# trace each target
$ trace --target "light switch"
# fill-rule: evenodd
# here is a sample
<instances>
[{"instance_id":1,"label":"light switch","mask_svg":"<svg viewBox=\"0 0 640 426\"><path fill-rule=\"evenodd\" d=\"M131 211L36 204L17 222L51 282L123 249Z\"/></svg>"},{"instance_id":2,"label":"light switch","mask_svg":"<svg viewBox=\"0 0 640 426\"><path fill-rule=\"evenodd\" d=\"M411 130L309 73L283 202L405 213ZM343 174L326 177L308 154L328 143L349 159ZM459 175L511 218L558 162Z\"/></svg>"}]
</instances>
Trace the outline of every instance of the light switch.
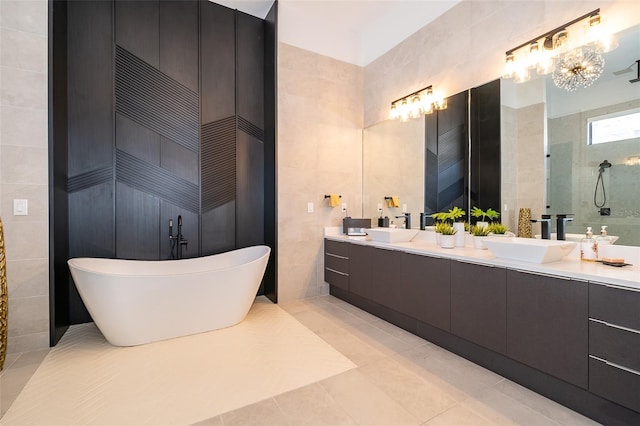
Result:
<instances>
[{"instance_id":1,"label":"light switch","mask_svg":"<svg viewBox=\"0 0 640 426\"><path fill-rule=\"evenodd\" d=\"M405 213L407 212L407 204L405 203L406 204L402 204L402 212Z\"/></svg>"},{"instance_id":2,"label":"light switch","mask_svg":"<svg viewBox=\"0 0 640 426\"><path fill-rule=\"evenodd\" d=\"M24 216L28 215L28 200L26 199L14 199L13 202L13 214L16 216Z\"/></svg>"},{"instance_id":3,"label":"light switch","mask_svg":"<svg viewBox=\"0 0 640 426\"><path fill-rule=\"evenodd\" d=\"M307 205L307 212L309 213L313 213L314 211L314 206L313 202L308 202Z\"/></svg>"}]
</instances>

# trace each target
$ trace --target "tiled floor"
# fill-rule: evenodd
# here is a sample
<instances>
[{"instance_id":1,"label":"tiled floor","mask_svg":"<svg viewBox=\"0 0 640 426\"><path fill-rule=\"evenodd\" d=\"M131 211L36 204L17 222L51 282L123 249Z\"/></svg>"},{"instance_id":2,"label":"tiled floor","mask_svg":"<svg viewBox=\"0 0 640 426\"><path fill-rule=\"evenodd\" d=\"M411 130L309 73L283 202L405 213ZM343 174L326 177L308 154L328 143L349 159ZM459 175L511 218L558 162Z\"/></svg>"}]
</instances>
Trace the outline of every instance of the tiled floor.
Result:
<instances>
[{"instance_id":1,"label":"tiled floor","mask_svg":"<svg viewBox=\"0 0 640 426\"><path fill-rule=\"evenodd\" d=\"M355 363L357 368L321 381L201 422L198 425L465 425L588 425L597 423L468 361L444 350L331 296L323 296L279 305ZM0 396L3 414L33 373L48 351L9 356L1 378L2 384Z\"/></svg>"}]
</instances>

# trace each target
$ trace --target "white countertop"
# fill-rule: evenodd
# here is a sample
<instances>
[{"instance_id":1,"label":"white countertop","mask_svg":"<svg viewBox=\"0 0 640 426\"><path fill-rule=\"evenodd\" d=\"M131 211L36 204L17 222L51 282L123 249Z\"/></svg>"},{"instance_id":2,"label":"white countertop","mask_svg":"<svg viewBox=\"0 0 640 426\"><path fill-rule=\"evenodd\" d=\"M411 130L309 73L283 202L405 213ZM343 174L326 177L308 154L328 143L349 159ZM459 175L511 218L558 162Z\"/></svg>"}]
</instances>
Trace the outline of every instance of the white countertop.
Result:
<instances>
[{"instance_id":1,"label":"white countertop","mask_svg":"<svg viewBox=\"0 0 640 426\"><path fill-rule=\"evenodd\" d=\"M521 270L531 272L619 286L636 290L640 290L640 266L636 263L632 266L618 267L608 266L598 262L585 262L570 255L559 261L541 264L515 261L497 258L488 250L480 250L468 245L464 247L458 247L451 249L444 249L440 247L433 241L420 240L402 243L384 243L372 241L366 237L350 237L333 231L333 228L326 228L324 237L332 240L339 241L401 251L414 254L445 258L479 264L504 267L510 269Z\"/></svg>"}]
</instances>

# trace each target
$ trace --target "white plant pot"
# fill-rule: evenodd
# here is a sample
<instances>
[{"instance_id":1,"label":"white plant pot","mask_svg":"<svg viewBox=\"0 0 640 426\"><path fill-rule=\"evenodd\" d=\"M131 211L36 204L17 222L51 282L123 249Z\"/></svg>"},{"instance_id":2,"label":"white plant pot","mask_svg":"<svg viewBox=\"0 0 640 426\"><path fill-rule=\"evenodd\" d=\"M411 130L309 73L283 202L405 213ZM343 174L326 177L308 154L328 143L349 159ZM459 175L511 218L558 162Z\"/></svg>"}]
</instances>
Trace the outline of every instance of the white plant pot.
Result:
<instances>
[{"instance_id":1,"label":"white plant pot","mask_svg":"<svg viewBox=\"0 0 640 426\"><path fill-rule=\"evenodd\" d=\"M483 250L487 248L484 243L485 236L473 236L473 242L474 248Z\"/></svg>"},{"instance_id":2,"label":"white plant pot","mask_svg":"<svg viewBox=\"0 0 640 426\"><path fill-rule=\"evenodd\" d=\"M454 248L456 245L456 235L440 235L440 246L443 248Z\"/></svg>"},{"instance_id":3,"label":"white plant pot","mask_svg":"<svg viewBox=\"0 0 640 426\"><path fill-rule=\"evenodd\" d=\"M458 247L464 247L465 245L465 228L464 223L458 222L454 222L453 226L456 231L455 238L455 246Z\"/></svg>"},{"instance_id":4,"label":"white plant pot","mask_svg":"<svg viewBox=\"0 0 640 426\"><path fill-rule=\"evenodd\" d=\"M486 228L489 224L489 222L483 221L478 221L477 223L476 221L476 226L480 228Z\"/></svg>"}]
</instances>

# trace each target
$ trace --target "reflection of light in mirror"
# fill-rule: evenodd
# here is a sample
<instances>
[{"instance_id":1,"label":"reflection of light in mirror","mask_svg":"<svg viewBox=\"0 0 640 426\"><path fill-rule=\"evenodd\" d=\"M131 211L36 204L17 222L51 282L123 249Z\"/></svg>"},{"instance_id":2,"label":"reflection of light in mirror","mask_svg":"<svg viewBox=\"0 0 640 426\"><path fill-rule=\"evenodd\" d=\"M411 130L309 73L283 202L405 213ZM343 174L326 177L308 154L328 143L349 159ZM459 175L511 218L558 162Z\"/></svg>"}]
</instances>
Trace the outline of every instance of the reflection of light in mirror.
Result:
<instances>
[{"instance_id":1,"label":"reflection of light in mirror","mask_svg":"<svg viewBox=\"0 0 640 426\"><path fill-rule=\"evenodd\" d=\"M630 156L632 157L628 157L625 162L625 165L629 166L640 165L640 156Z\"/></svg>"},{"instance_id":2,"label":"reflection of light in mirror","mask_svg":"<svg viewBox=\"0 0 640 426\"><path fill-rule=\"evenodd\" d=\"M555 85L572 92L578 88L590 86L602 74L604 63L601 53L608 52L616 48L618 44L610 29L605 27L601 20L600 9L591 12L516 47L506 52L503 76L507 78L511 78L518 83L527 82L531 77L530 69L540 75L548 74L553 71Z\"/></svg>"}]
</instances>

